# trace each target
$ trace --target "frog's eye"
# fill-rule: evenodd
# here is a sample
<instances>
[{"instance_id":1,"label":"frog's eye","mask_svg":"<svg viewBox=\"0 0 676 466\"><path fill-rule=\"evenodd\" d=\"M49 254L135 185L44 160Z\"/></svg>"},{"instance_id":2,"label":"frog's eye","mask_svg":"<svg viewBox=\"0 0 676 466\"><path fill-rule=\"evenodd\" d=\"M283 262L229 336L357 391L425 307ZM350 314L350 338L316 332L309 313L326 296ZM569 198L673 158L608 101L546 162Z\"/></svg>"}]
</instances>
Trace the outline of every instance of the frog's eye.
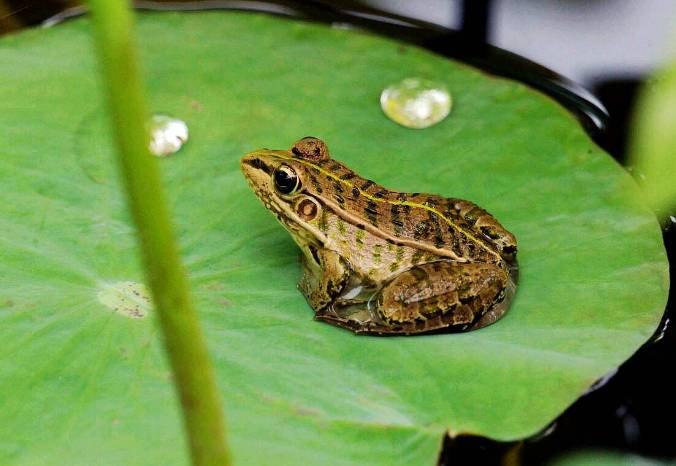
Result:
<instances>
[{"instance_id":1,"label":"frog's eye","mask_svg":"<svg viewBox=\"0 0 676 466\"><path fill-rule=\"evenodd\" d=\"M280 194L287 195L293 194L299 188L300 180L295 171L290 166L282 165L274 171L273 176L274 184L276 189Z\"/></svg>"}]
</instances>

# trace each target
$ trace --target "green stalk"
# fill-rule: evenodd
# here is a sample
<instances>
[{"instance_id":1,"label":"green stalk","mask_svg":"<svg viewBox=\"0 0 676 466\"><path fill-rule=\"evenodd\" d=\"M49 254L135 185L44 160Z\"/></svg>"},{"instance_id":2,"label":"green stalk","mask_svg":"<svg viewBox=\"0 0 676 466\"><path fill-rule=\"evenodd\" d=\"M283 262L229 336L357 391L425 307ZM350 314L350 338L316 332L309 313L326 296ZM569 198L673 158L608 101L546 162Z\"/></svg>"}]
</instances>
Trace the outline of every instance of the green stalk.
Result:
<instances>
[{"instance_id":1,"label":"green stalk","mask_svg":"<svg viewBox=\"0 0 676 466\"><path fill-rule=\"evenodd\" d=\"M197 466L222 466L231 464L225 443L225 432L221 408L214 377L195 309L191 302L187 280L179 255L160 178L157 160L149 154L146 127L147 112L137 62L132 32L132 17L128 0L89 0L93 16L96 45L101 65L118 148L119 165L126 187L127 201L137 228L148 281L153 297L166 351L168 355L181 405L193 463Z\"/></svg>"}]
</instances>

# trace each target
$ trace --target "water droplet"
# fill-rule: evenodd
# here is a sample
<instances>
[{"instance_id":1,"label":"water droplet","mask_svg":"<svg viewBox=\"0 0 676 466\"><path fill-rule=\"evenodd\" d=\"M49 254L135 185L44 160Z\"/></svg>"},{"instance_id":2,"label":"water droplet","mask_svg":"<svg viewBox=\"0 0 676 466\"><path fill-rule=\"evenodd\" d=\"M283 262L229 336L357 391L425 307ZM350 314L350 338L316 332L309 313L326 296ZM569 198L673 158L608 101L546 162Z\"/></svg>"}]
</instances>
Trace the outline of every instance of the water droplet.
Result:
<instances>
[{"instance_id":1,"label":"water droplet","mask_svg":"<svg viewBox=\"0 0 676 466\"><path fill-rule=\"evenodd\" d=\"M381 106L384 112L390 119L403 126L417 129L429 127L441 121L449 114L452 104L452 98L445 85L439 82L420 78L407 78L400 82L389 86L383 90L380 99Z\"/></svg>"},{"instance_id":2,"label":"water droplet","mask_svg":"<svg viewBox=\"0 0 676 466\"><path fill-rule=\"evenodd\" d=\"M613 369L597 380L583 393L586 394L590 393L604 386L615 376L618 371L618 368Z\"/></svg>"},{"instance_id":3,"label":"water droplet","mask_svg":"<svg viewBox=\"0 0 676 466\"><path fill-rule=\"evenodd\" d=\"M646 181L647 179L645 175L645 174L640 171L634 166L627 166L626 169L634 178L639 184Z\"/></svg>"},{"instance_id":4,"label":"water droplet","mask_svg":"<svg viewBox=\"0 0 676 466\"><path fill-rule=\"evenodd\" d=\"M97 297L100 302L113 311L126 317L136 319L146 317L152 306L149 292L145 286L141 283L130 281L101 284L97 293Z\"/></svg>"},{"instance_id":5,"label":"water droplet","mask_svg":"<svg viewBox=\"0 0 676 466\"><path fill-rule=\"evenodd\" d=\"M151 140L149 146L150 152L154 155L162 157L176 153L188 139L188 127L184 121L165 115L157 114L159 115L153 115L149 123L149 127L151 134Z\"/></svg>"},{"instance_id":6,"label":"water droplet","mask_svg":"<svg viewBox=\"0 0 676 466\"><path fill-rule=\"evenodd\" d=\"M670 318L665 318L660 327L656 333L653 338L653 342L658 342L664 339L665 335L666 335L667 331L671 329L671 322Z\"/></svg>"}]
</instances>

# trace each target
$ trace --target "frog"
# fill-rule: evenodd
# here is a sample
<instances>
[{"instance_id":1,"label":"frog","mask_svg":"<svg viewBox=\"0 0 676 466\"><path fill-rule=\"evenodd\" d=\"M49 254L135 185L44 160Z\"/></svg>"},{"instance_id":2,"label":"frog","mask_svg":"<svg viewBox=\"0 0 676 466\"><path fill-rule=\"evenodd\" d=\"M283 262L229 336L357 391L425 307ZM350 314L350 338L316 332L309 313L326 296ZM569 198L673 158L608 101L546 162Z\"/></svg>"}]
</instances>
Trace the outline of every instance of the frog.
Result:
<instances>
[{"instance_id":1,"label":"frog","mask_svg":"<svg viewBox=\"0 0 676 466\"><path fill-rule=\"evenodd\" d=\"M260 149L242 156L240 166L247 183L264 206L288 232L300 249L301 275L297 285L313 310L315 319L363 335L410 335L477 330L495 322L505 314L515 294L518 272L516 238L487 211L470 201L433 194L397 192L361 176L344 164L332 158L326 143L317 137L306 137L296 141L289 150Z\"/></svg>"}]
</instances>

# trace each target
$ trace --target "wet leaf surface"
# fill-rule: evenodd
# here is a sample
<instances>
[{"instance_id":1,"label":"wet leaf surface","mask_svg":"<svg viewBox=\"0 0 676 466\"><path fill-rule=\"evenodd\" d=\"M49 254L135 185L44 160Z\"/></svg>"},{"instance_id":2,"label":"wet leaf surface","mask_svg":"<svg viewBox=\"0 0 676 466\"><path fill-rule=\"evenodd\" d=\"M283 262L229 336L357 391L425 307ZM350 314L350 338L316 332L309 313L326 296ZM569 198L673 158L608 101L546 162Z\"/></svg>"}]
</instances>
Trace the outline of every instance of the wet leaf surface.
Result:
<instances>
[{"instance_id":1,"label":"wet leaf surface","mask_svg":"<svg viewBox=\"0 0 676 466\"><path fill-rule=\"evenodd\" d=\"M591 383L626 359L652 333L665 307L668 265L654 216L635 202L638 191L630 177L589 139L573 118L553 101L518 84L494 78L432 54L369 35L257 15L226 13L140 15L138 33L153 113L172 114L188 123L192 139L179 153L161 161L183 253L224 399L235 464L278 465L434 465L445 431L468 432L505 440L535 433L577 398ZM87 20L77 20L49 29L29 31L0 40L0 83L5 92L0 117L0 190L0 463L21 465L186 464L187 458L168 368L162 354L152 316L131 319L100 302L99 295L116 284L142 280L133 231L118 184ZM519 238L520 284L512 309L496 325L467 334L383 338L359 336L312 320L312 312L295 288L299 273L296 245L251 194L238 168L241 154L262 147L285 148L306 134L324 138L334 156L367 177L399 191L423 191L470 199L492 212ZM384 116L377 101L384 86L412 75L445 82L454 97L454 113L434 127L416 131L401 127Z\"/></svg>"}]
</instances>

